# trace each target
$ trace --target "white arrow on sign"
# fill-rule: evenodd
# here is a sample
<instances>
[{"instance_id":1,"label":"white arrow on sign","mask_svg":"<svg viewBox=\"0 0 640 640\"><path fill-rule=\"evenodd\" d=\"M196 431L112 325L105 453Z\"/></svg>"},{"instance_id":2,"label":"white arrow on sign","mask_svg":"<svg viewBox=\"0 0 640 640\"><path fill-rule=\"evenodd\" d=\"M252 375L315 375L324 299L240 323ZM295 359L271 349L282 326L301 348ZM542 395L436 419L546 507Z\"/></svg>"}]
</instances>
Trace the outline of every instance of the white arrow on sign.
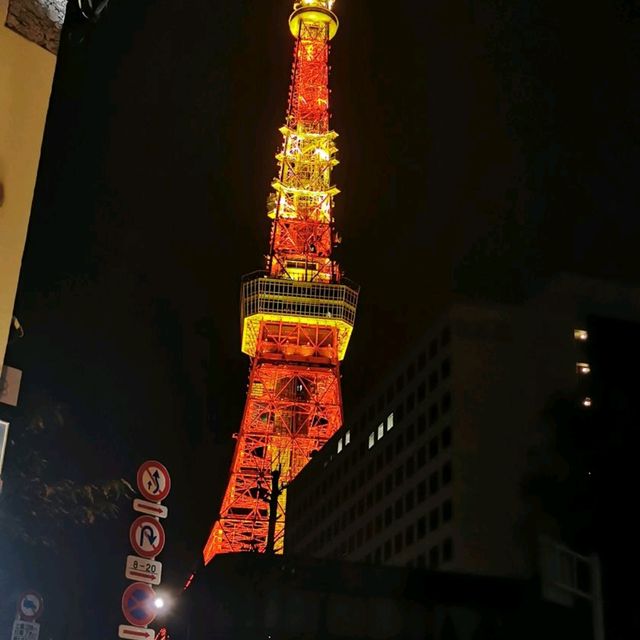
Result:
<instances>
[{"instance_id":1,"label":"white arrow on sign","mask_svg":"<svg viewBox=\"0 0 640 640\"><path fill-rule=\"evenodd\" d=\"M119 638L127 640L155 640L155 631L151 629L125 625L119 625Z\"/></svg>"},{"instance_id":2,"label":"white arrow on sign","mask_svg":"<svg viewBox=\"0 0 640 640\"><path fill-rule=\"evenodd\" d=\"M139 499L134 499L133 504L133 509L137 512L161 518L166 518L168 514L168 508L157 503L147 501Z\"/></svg>"},{"instance_id":3,"label":"white arrow on sign","mask_svg":"<svg viewBox=\"0 0 640 640\"><path fill-rule=\"evenodd\" d=\"M135 581L143 582L147 584L157 585L161 584L162 564L163 563L142 558L137 556L129 555L127 559L125 575L127 579Z\"/></svg>"}]
</instances>

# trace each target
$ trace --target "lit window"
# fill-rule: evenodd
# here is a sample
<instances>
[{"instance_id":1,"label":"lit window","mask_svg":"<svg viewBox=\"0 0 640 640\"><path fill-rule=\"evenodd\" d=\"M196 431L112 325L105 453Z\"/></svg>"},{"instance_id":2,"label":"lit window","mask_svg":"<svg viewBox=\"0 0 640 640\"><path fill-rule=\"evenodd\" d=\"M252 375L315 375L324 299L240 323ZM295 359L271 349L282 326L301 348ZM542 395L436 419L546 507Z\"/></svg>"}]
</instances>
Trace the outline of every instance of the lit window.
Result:
<instances>
[{"instance_id":1,"label":"lit window","mask_svg":"<svg viewBox=\"0 0 640 640\"><path fill-rule=\"evenodd\" d=\"M390 431L394 426L394 414L392 413L390 414L389 414L386 421L386 425L387 431Z\"/></svg>"},{"instance_id":2,"label":"lit window","mask_svg":"<svg viewBox=\"0 0 640 640\"><path fill-rule=\"evenodd\" d=\"M337 446L337 453L340 453L343 449L343 441L341 437L338 441Z\"/></svg>"},{"instance_id":3,"label":"lit window","mask_svg":"<svg viewBox=\"0 0 640 640\"><path fill-rule=\"evenodd\" d=\"M380 423L377 430L377 437L379 441L382 437L383 437L385 432L384 429L384 423Z\"/></svg>"},{"instance_id":4,"label":"lit window","mask_svg":"<svg viewBox=\"0 0 640 640\"><path fill-rule=\"evenodd\" d=\"M347 430L344 437L344 442L345 446L349 445L351 441L351 439L350 430Z\"/></svg>"},{"instance_id":5,"label":"lit window","mask_svg":"<svg viewBox=\"0 0 640 640\"><path fill-rule=\"evenodd\" d=\"M592 399L589 397L585 397L582 402L582 405L585 407L591 407L592 405Z\"/></svg>"},{"instance_id":6,"label":"lit window","mask_svg":"<svg viewBox=\"0 0 640 640\"><path fill-rule=\"evenodd\" d=\"M590 373L591 369L589 364L584 362L578 362L576 365L576 369L579 374L585 375Z\"/></svg>"},{"instance_id":7,"label":"lit window","mask_svg":"<svg viewBox=\"0 0 640 640\"><path fill-rule=\"evenodd\" d=\"M574 337L575 339L580 341L584 341L588 340L588 333L586 330L582 329L574 329Z\"/></svg>"},{"instance_id":8,"label":"lit window","mask_svg":"<svg viewBox=\"0 0 640 640\"><path fill-rule=\"evenodd\" d=\"M373 432L369 435L368 444L368 448L370 449L374 446L375 442L375 432Z\"/></svg>"}]
</instances>

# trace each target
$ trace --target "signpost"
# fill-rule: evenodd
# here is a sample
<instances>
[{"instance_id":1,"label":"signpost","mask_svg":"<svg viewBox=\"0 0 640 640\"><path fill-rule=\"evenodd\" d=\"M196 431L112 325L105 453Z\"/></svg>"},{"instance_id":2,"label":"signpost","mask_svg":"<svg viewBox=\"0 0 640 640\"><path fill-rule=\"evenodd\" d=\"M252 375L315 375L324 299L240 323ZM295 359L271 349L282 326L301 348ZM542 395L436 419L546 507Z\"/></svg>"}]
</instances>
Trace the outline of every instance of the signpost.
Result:
<instances>
[{"instance_id":1,"label":"signpost","mask_svg":"<svg viewBox=\"0 0 640 640\"><path fill-rule=\"evenodd\" d=\"M152 502L160 502L168 496L171 488L171 481L168 471L165 466L156 461L146 461L139 469L137 475L137 482L138 488L145 499Z\"/></svg>"},{"instance_id":2,"label":"signpost","mask_svg":"<svg viewBox=\"0 0 640 640\"><path fill-rule=\"evenodd\" d=\"M133 509L137 512L159 518L166 518L168 514L168 508L160 504L139 499L135 499L133 505Z\"/></svg>"},{"instance_id":3,"label":"signpost","mask_svg":"<svg viewBox=\"0 0 640 640\"><path fill-rule=\"evenodd\" d=\"M165 544L165 534L164 529L158 520L150 516L139 516L133 523L130 528L130 542L133 549L138 555L149 559L153 558L161 553Z\"/></svg>"},{"instance_id":4,"label":"signpost","mask_svg":"<svg viewBox=\"0 0 640 640\"><path fill-rule=\"evenodd\" d=\"M32 622L40 618L44 609L44 604L43 599L36 591L27 591L20 598L18 606L18 614L21 620Z\"/></svg>"},{"instance_id":5,"label":"signpost","mask_svg":"<svg viewBox=\"0 0 640 640\"><path fill-rule=\"evenodd\" d=\"M159 519L168 517L168 509L160 503L168 496L171 489L171 481L169 473L164 465L154 460L149 460L141 465L137 473L137 487L144 499L134 499L133 504L134 511L143 514L135 519L130 528L129 537L131 545L136 555L128 555L125 567L125 578L135 581L126 588L122 597L122 612L128 624L120 625L118 629L118 637L125 640L155 640L155 632L147 627L157 616L156 595L151 585L161 584L162 564L154 559L163 551L165 543L165 531Z\"/></svg>"},{"instance_id":6,"label":"signpost","mask_svg":"<svg viewBox=\"0 0 640 640\"><path fill-rule=\"evenodd\" d=\"M119 638L130 640L155 640L155 633L152 629L135 627L124 625L119 625Z\"/></svg>"},{"instance_id":7,"label":"signpost","mask_svg":"<svg viewBox=\"0 0 640 640\"><path fill-rule=\"evenodd\" d=\"M40 626L37 622L29 622L20 620L16 620L14 623L12 633L11 640L38 640L39 636Z\"/></svg>"},{"instance_id":8,"label":"signpost","mask_svg":"<svg viewBox=\"0 0 640 640\"><path fill-rule=\"evenodd\" d=\"M161 583L162 568L162 563L131 555L127 559L126 570L125 574L127 579L142 582L149 584L158 585Z\"/></svg>"},{"instance_id":9,"label":"signpost","mask_svg":"<svg viewBox=\"0 0 640 640\"><path fill-rule=\"evenodd\" d=\"M130 585L125 591L122 598L122 610L126 620L131 625L138 627L145 627L152 622L156 618L157 612L155 604L156 595L152 587L145 583L137 582Z\"/></svg>"},{"instance_id":10,"label":"signpost","mask_svg":"<svg viewBox=\"0 0 640 640\"><path fill-rule=\"evenodd\" d=\"M40 626L37 621L42 616L44 609L44 602L42 597L35 591L27 591L20 596L17 607L17 616L13 626L11 640L38 640L39 636Z\"/></svg>"}]
</instances>

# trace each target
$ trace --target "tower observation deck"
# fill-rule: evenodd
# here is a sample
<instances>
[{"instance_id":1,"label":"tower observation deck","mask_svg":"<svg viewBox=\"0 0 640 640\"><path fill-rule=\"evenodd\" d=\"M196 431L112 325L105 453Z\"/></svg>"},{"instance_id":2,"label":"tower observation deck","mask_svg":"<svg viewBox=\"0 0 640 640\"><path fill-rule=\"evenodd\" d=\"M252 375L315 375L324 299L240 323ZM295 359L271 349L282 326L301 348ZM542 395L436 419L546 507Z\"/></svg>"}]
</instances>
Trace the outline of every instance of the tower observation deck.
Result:
<instances>
[{"instance_id":1,"label":"tower observation deck","mask_svg":"<svg viewBox=\"0 0 640 640\"><path fill-rule=\"evenodd\" d=\"M247 398L220 512L203 551L206 564L218 553L266 550L269 528L269 496L275 471L286 486L343 423L339 362L344 358L354 324L359 290L343 277L339 266L331 257L338 240L334 224L334 197L340 192L331 182L332 169L337 163L336 133L330 129L329 92L329 49L339 24L333 9L334 0L304 0L296 2L288 24L295 40L292 78L285 126L280 129L284 142L277 156L278 170L267 207L272 223L269 253L265 271L244 277L241 293L242 351L252 358ZM278 515L272 535L274 551L282 553L287 495L285 490L277 497Z\"/></svg>"}]
</instances>

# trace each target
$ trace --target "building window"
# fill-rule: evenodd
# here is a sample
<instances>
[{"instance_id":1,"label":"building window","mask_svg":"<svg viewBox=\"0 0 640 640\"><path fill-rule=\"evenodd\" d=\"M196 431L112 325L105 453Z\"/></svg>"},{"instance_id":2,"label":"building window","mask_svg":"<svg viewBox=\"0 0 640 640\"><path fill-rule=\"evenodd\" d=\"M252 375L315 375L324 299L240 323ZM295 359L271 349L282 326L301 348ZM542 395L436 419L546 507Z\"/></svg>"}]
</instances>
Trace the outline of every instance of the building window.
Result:
<instances>
[{"instance_id":1,"label":"building window","mask_svg":"<svg viewBox=\"0 0 640 640\"><path fill-rule=\"evenodd\" d=\"M417 389L417 398L419 402L424 400L426 396L426 384L423 380L419 385Z\"/></svg>"},{"instance_id":2,"label":"building window","mask_svg":"<svg viewBox=\"0 0 640 640\"><path fill-rule=\"evenodd\" d=\"M403 547L403 537L402 533L398 533L395 537L395 552L396 554L402 551Z\"/></svg>"},{"instance_id":3,"label":"building window","mask_svg":"<svg viewBox=\"0 0 640 640\"><path fill-rule=\"evenodd\" d=\"M439 378L438 373L439 372L435 371L430 374L429 379L429 391L433 392L437 387L439 382Z\"/></svg>"},{"instance_id":4,"label":"building window","mask_svg":"<svg viewBox=\"0 0 640 640\"><path fill-rule=\"evenodd\" d=\"M407 431L407 445L409 445L414 442L415 438L415 426L413 423L408 426Z\"/></svg>"},{"instance_id":5,"label":"building window","mask_svg":"<svg viewBox=\"0 0 640 640\"><path fill-rule=\"evenodd\" d=\"M441 444L443 449L448 449L451 445L451 438L452 440L451 431L451 427L447 427L442 431L441 436Z\"/></svg>"},{"instance_id":6,"label":"building window","mask_svg":"<svg viewBox=\"0 0 640 640\"><path fill-rule=\"evenodd\" d=\"M397 420L399 421L403 419L404 415L404 406L403 404L399 404L396 408L395 412Z\"/></svg>"},{"instance_id":7,"label":"building window","mask_svg":"<svg viewBox=\"0 0 640 640\"><path fill-rule=\"evenodd\" d=\"M407 478L411 478L414 475L415 471L415 462L413 456L411 456L407 459L406 464L406 472Z\"/></svg>"},{"instance_id":8,"label":"building window","mask_svg":"<svg viewBox=\"0 0 640 640\"><path fill-rule=\"evenodd\" d=\"M337 446L337 453L341 453L343 449L343 440L341 437L338 441Z\"/></svg>"},{"instance_id":9,"label":"building window","mask_svg":"<svg viewBox=\"0 0 640 640\"><path fill-rule=\"evenodd\" d=\"M385 458L387 465L391 462L393 455L393 446L392 444L388 444L385 449Z\"/></svg>"},{"instance_id":10,"label":"building window","mask_svg":"<svg viewBox=\"0 0 640 640\"><path fill-rule=\"evenodd\" d=\"M439 412L438 405L436 404L432 404L430 408L429 415L430 426L436 423L439 417Z\"/></svg>"},{"instance_id":11,"label":"building window","mask_svg":"<svg viewBox=\"0 0 640 640\"><path fill-rule=\"evenodd\" d=\"M443 380L447 379L450 377L451 371L451 362L449 358L448 358L444 360L443 361L441 365L441 375Z\"/></svg>"},{"instance_id":12,"label":"building window","mask_svg":"<svg viewBox=\"0 0 640 640\"><path fill-rule=\"evenodd\" d=\"M403 504L403 499L399 497L396 501L394 510L395 516L396 520L397 519L401 518L404 512L403 509L404 509Z\"/></svg>"},{"instance_id":13,"label":"building window","mask_svg":"<svg viewBox=\"0 0 640 640\"><path fill-rule=\"evenodd\" d=\"M407 372L407 378L410 382L415 376L415 366L412 362L408 367Z\"/></svg>"},{"instance_id":14,"label":"building window","mask_svg":"<svg viewBox=\"0 0 640 640\"><path fill-rule=\"evenodd\" d=\"M384 428L384 424L382 423L380 423L377 430L377 436L378 440L382 439L384 436L385 431Z\"/></svg>"},{"instance_id":15,"label":"building window","mask_svg":"<svg viewBox=\"0 0 640 640\"><path fill-rule=\"evenodd\" d=\"M574 338L579 341L587 341L589 336L588 335L588 331L583 329L574 329Z\"/></svg>"},{"instance_id":16,"label":"building window","mask_svg":"<svg viewBox=\"0 0 640 640\"><path fill-rule=\"evenodd\" d=\"M447 538L443 543L442 548L442 562L450 562L453 558L453 542L451 538Z\"/></svg>"},{"instance_id":17,"label":"building window","mask_svg":"<svg viewBox=\"0 0 640 640\"><path fill-rule=\"evenodd\" d=\"M421 351L418 357L418 370L422 370L425 368L427 360L426 353L425 351Z\"/></svg>"},{"instance_id":18,"label":"building window","mask_svg":"<svg viewBox=\"0 0 640 640\"><path fill-rule=\"evenodd\" d=\"M452 401L450 392L446 392L443 396L441 402L441 412L443 415L449 412L451 408L451 403Z\"/></svg>"},{"instance_id":19,"label":"building window","mask_svg":"<svg viewBox=\"0 0 640 640\"><path fill-rule=\"evenodd\" d=\"M423 503L426 498L427 492L427 486L426 481L423 481L418 484L417 489L417 499L419 503Z\"/></svg>"},{"instance_id":20,"label":"building window","mask_svg":"<svg viewBox=\"0 0 640 640\"><path fill-rule=\"evenodd\" d=\"M581 374L582 375L586 375L590 373L591 369L589 364L584 362L578 362L577 364L576 362L576 367L577 373Z\"/></svg>"},{"instance_id":21,"label":"building window","mask_svg":"<svg viewBox=\"0 0 640 640\"><path fill-rule=\"evenodd\" d=\"M426 534L426 517L422 516L418 519L417 524L417 538L420 539L424 538Z\"/></svg>"},{"instance_id":22,"label":"building window","mask_svg":"<svg viewBox=\"0 0 640 640\"><path fill-rule=\"evenodd\" d=\"M397 438L395 448L396 452L396 456L397 455L403 450L404 446L404 437L402 433L400 433Z\"/></svg>"},{"instance_id":23,"label":"building window","mask_svg":"<svg viewBox=\"0 0 640 640\"><path fill-rule=\"evenodd\" d=\"M378 514L375 519L375 533L380 533L382 528L382 515Z\"/></svg>"},{"instance_id":24,"label":"building window","mask_svg":"<svg viewBox=\"0 0 640 640\"><path fill-rule=\"evenodd\" d=\"M407 413L412 412L415 406L415 397L414 393L410 393L407 397L406 401L406 405Z\"/></svg>"},{"instance_id":25,"label":"building window","mask_svg":"<svg viewBox=\"0 0 640 640\"><path fill-rule=\"evenodd\" d=\"M451 339L451 332L450 327L446 326L442 331L441 338L441 344L444 346L449 344Z\"/></svg>"},{"instance_id":26,"label":"building window","mask_svg":"<svg viewBox=\"0 0 640 640\"><path fill-rule=\"evenodd\" d=\"M430 358L434 358L437 354L438 350L438 344L437 339L434 338L431 342L429 348L429 356Z\"/></svg>"},{"instance_id":27,"label":"building window","mask_svg":"<svg viewBox=\"0 0 640 640\"><path fill-rule=\"evenodd\" d=\"M394 416L393 412L387 416L386 423L386 427L387 431L390 431L394 426Z\"/></svg>"},{"instance_id":28,"label":"building window","mask_svg":"<svg viewBox=\"0 0 640 640\"><path fill-rule=\"evenodd\" d=\"M401 465L396 468L395 475L395 482L396 486L400 486L402 483L404 479L404 469L402 465Z\"/></svg>"},{"instance_id":29,"label":"building window","mask_svg":"<svg viewBox=\"0 0 640 640\"><path fill-rule=\"evenodd\" d=\"M418 468L422 468L426 463L426 446L422 445L418 450L416 458L417 462L417 466Z\"/></svg>"},{"instance_id":30,"label":"building window","mask_svg":"<svg viewBox=\"0 0 640 640\"><path fill-rule=\"evenodd\" d=\"M374 446L375 442L375 433L373 432L369 435L368 442L368 448L370 449Z\"/></svg>"},{"instance_id":31,"label":"building window","mask_svg":"<svg viewBox=\"0 0 640 640\"><path fill-rule=\"evenodd\" d=\"M437 493L439 489L439 476L437 471L432 473L431 473L429 481L429 487L430 495L433 495Z\"/></svg>"},{"instance_id":32,"label":"building window","mask_svg":"<svg viewBox=\"0 0 640 640\"><path fill-rule=\"evenodd\" d=\"M442 522L450 522L452 519L452 501L447 499L442 505Z\"/></svg>"},{"instance_id":33,"label":"building window","mask_svg":"<svg viewBox=\"0 0 640 640\"><path fill-rule=\"evenodd\" d=\"M411 546L414 542L414 529L413 525L410 525L406 528L405 533L405 542L406 546Z\"/></svg>"},{"instance_id":34,"label":"building window","mask_svg":"<svg viewBox=\"0 0 640 640\"><path fill-rule=\"evenodd\" d=\"M376 501L378 502L382 499L383 491L383 485L382 481L380 481L376 484L375 491Z\"/></svg>"},{"instance_id":35,"label":"building window","mask_svg":"<svg viewBox=\"0 0 640 640\"><path fill-rule=\"evenodd\" d=\"M410 492L405 495L405 512L408 513L413 510L413 509L415 505L414 493L412 489Z\"/></svg>"},{"instance_id":36,"label":"building window","mask_svg":"<svg viewBox=\"0 0 640 640\"><path fill-rule=\"evenodd\" d=\"M448 462L442 466L442 482L443 486L444 486L450 483L452 479L452 467L451 462Z\"/></svg>"},{"instance_id":37,"label":"building window","mask_svg":"<svg viewBox=\"0 0 640 640\"><path fill-rule=\"evenodd\" d=\"M393 511L391 506L388 506L385 510L385 516L384 518L385 522L385 526L389 526L391 523L393 519Z\"/></svg>"},{"instance_id":38,"label":"building window","mask_svg":"<svg viewBox=\"0 0 640 640\"><path fill-rule=\"evenodd\" d=\"M377 456L376 461L376 472L380 472L383 468L384 466L384 462L383 455L382 453Z\"/></svg>"},{"instance_id":39,"label":"building window","mask_svg":"<svg viewBox=\"0 0 640 640\"><path fill-rule=\"evenodd\" d=\"M385 543L384 548L384 559L387 560L391 557L392 553L392 545L391 540L387 540Z\"/></svg>"},{"instance_id":40,"label":"building window","mask_svg":"<svg viewBox=\"0 0 640 640\"><path fill-rule=\"evenodd\" d=\"M344 441L345 446L349 445L351 441L351 435L350 430L348 430L345 432Z\"/></svg>"},{"instance_id":41,"label":"building window","mask_svg":"<svg viewBox=\"0 0 640 640\"><path fill-rule=\"evenodd\" d=\"M439 526L439 510L436 508L430 511L429 518L429 528L430 532L436 531Z\"/></svg>"},{"instance_id":42,"label":"building window","mask_svg":"<svg viewBox=\"0 0 640 640\"><path fill-rule=\"evenodd\" d=\"M439 450L439 445L438 438L434 437L430 440L429 449L430 458L433 459L438 456Z\"/></svg>"},{"instance_id":43,"label":"building window","mask_svg":"<svg viewBox=\"0 0 640 640\"><path fill-rule=\"evenodd\" d=\"M423 435L426 431L427 425L426 414L422 413L418 416L417 423L418 429L418 433L419 435Z\"/></svg>"},{"instance_id":44,"label":"building window","mask_svg":"<svg viewBox=\"0 0 640 640\"><path fill-rule=\"evenodd\" d=\"M431 548L429 555L429 567L434 570L438 569L439 563L439 550L437 546Z\"/></svg>"},{"instance_id":45,"label":"building window","mask_svg":"<svg viewBox=\"0 0 640 640\"><path fill-rule=\"evenodd\" d=\"M391 493L393 486L393 479L391 474L389 474L385 479L385 495L389 495Z\"/></svg>"}]
</instances>

